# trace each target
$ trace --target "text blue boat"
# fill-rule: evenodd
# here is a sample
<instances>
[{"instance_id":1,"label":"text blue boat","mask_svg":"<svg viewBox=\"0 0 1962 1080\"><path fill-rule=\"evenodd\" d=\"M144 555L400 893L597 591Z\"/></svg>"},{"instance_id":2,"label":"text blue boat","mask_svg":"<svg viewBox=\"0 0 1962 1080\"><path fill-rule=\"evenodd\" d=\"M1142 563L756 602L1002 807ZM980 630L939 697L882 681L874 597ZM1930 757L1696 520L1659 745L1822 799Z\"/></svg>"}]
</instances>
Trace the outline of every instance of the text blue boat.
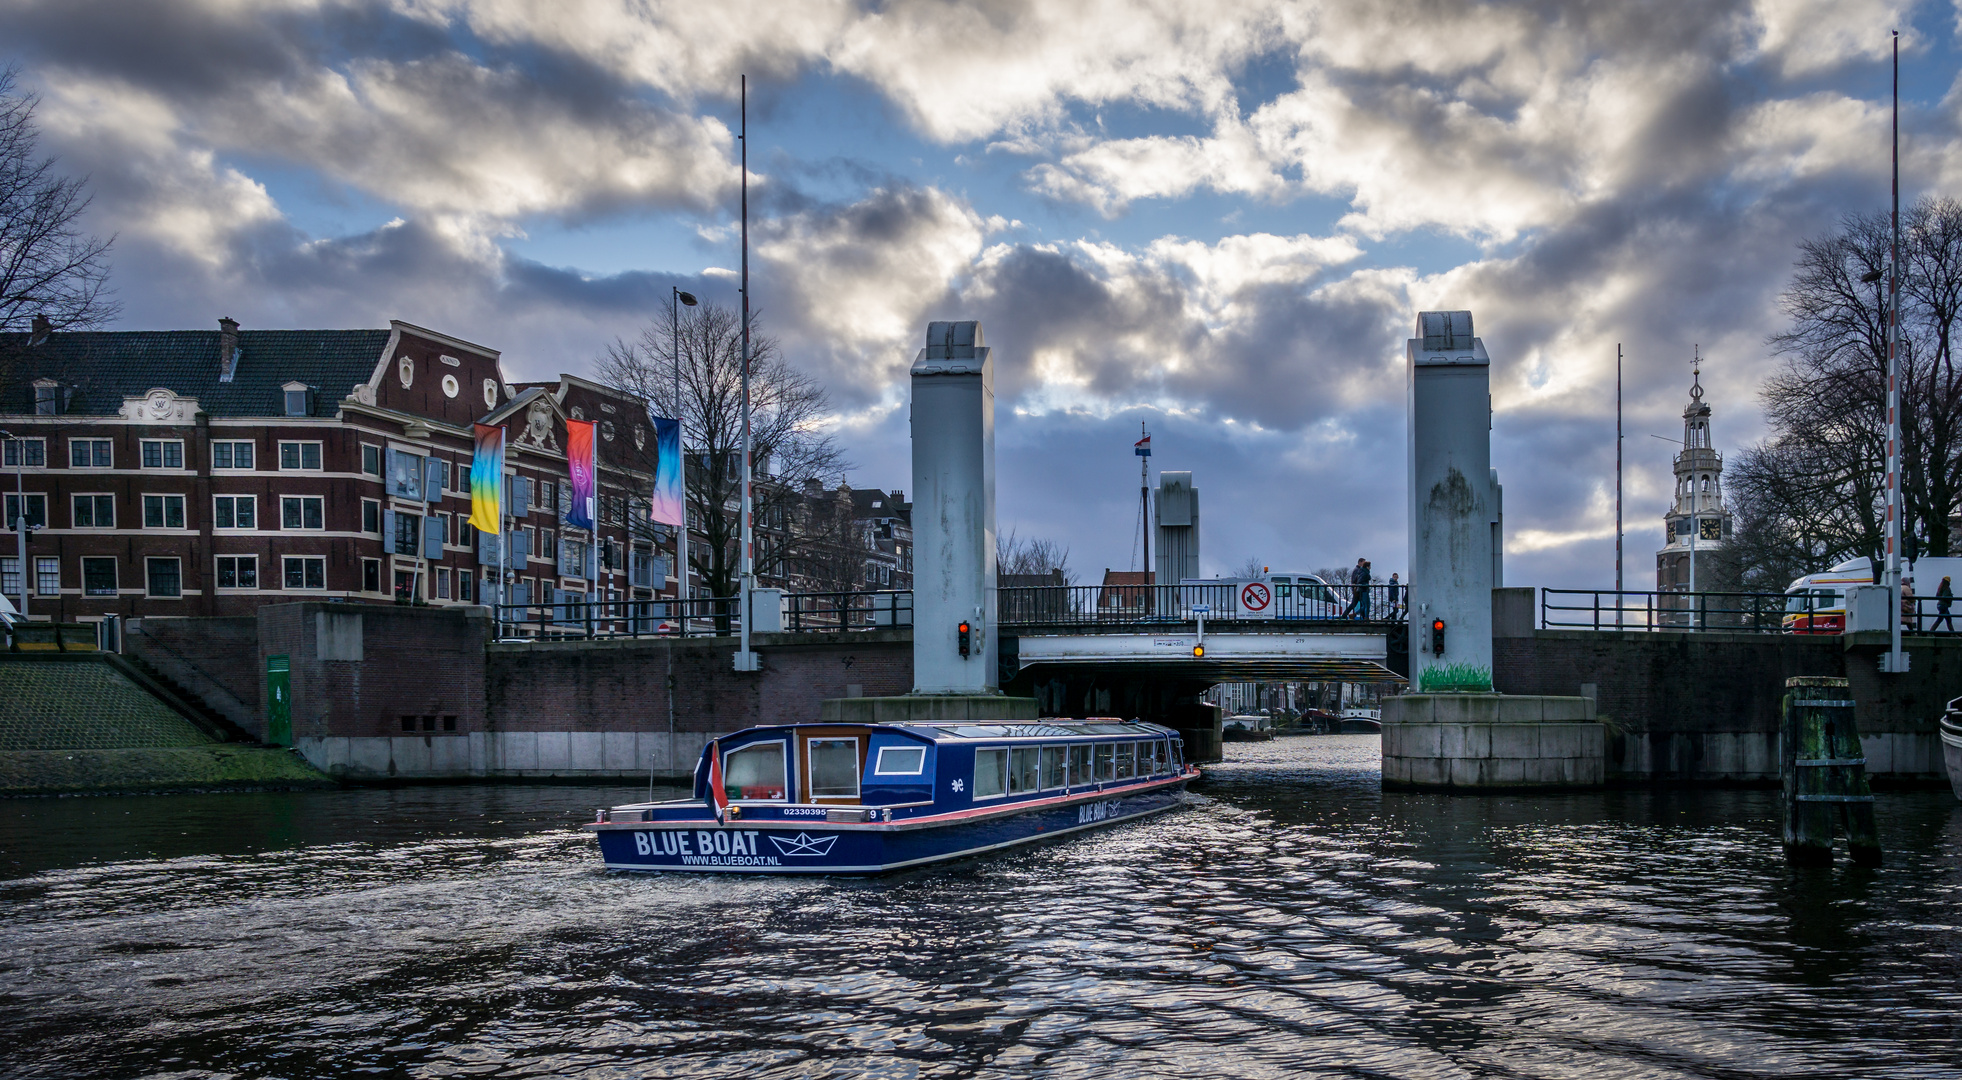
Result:
<instances>
[{"instance_id":1,"label":"text blue boat","mask_svg":"<svg viewBox=\"0 0 1962 1080\"><path fill-rule=\"evenodd\" d=\"M747 729L709 743L696 769L693 799L618 805L583 827L596 833L606 867L627 870L781 873L876 873L958 858L1138 818L1177 806L1198 769L1183 762L1178 733L1160 725L1107 719L937 725L788 725ZM716 805L710 778L719 769L725 806Z\"/></svg>"}]
</instances>

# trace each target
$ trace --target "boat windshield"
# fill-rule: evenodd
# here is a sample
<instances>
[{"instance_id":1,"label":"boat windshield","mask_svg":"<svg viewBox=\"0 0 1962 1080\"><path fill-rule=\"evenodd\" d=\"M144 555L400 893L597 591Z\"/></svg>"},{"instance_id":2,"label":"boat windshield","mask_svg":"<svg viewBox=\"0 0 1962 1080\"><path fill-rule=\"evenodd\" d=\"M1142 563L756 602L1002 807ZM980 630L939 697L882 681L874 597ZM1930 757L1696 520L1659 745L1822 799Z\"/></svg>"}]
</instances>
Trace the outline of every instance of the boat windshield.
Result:
<instances>
[{"instance_id":1,"label":"boat windshield","mask_svg":"<svg viewBox=\"0 0 1962 1080\"><path fill-rule=\"evenodd\" d=\"M786 796L785 748L783 742L770 742L751 745L725 754L723 760L723 775L725 795L729 800L783 800Z\"/></svg>"},{"instance_id":2,"label":"boat windshield","mask_svg":"<svg viewBox=\"0 0 1962 1080\"><path fill-rule=\"evenodd\" d=\"M824 739L812 738L808 744L809 751L811 796L815 798L859 798L859 762L858 741L854 739Z\"/></svg>"}]
</instances>

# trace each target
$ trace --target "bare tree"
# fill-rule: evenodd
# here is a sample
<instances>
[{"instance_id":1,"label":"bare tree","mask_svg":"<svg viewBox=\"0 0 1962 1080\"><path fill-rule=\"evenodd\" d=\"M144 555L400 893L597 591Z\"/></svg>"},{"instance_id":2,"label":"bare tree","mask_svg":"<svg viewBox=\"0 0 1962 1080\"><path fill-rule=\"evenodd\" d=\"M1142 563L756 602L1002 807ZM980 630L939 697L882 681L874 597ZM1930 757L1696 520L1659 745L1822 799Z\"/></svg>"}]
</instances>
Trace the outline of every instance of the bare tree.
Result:
<instances>
[{"instance_id":1,"label":"bare tree","mask_svg":"<svg viewBox=\"0 0 1962 1080\"><path fill-rule=\"evenodd\" d=\"M616 340L594 364L599 381L645 400L653 415L681 418L683 430L686 494L691 532L690 564L713 596L733 596L738 589L742 431L740 314L728 308L707 304L680 310L678 337L671 316L654 319L634 341ZM828 396L817 382L787 364L775 339L755 332L752 315L750 378L754 513L761 539L765 522L784 522L783 543L758 553L759 572L779 572L802 557L811 541L789 523L801 519L802 482L812 478L828 488L840 482L848 464L842 451L818 427L828 411ZM675 387L676 356L680 367L678 400Z\"/></svg>"},{"instance_id":2,"label":"bare tree","mask_svg":"<svg viewBox=\"0 0 1962 1080\"><path fill-rule=\"evenodd\" d=\"M1731 485L1738 516L1738 579L1754 587L1781 588L1795 575L1862 554L1879 563L1883 552L1888 298L1885 289L1892 225L1885 214L1850 215L1833 235L1804 241L1783 305L1792 323L1769 343L1786 357L1786 367L1767 382L1762 394L1772 435L1736 458ZM1950 555L1950 523L1962 502L1962 379L1956 370L1952 334L1962 307L1962 203L1945 199L1922 201L1904 214L1901 277L1901 468L1903 555Z\"/></svg>"},{"instance_id":3,"label":"bare tree","mask_svg":"<svg viewBox=\"0 0 1962 1080\"><path fill-rule=\"evenodd\" d=\"M1045 538L1021 538L1016 529L1011 528L1006 534L997 534L997 574L1045 576L1060 573L1064 585L1077 584L1077 574L1069 565L1069 548L1053 540Z\"/></svg>"},{"instance_id":4,"label":"bare tree","mask_svg":"<svg viewBox=\"0 0 1962 1080\"><path fill-rule=\"evenodd\" d=\"M1234 572L1232 576L1244 578L1258 577L1267 572L1267 566L1259 557L1249 556Z\"/></svg>"},{"instance_id":5,"label":"bare tree","mask_svg":"<svg viewBox=\"0 0 1962 1080\"><path fill-rule=\"evenodd\" d=\"M63 177L54 172L55 159L38 154L39 131L33 120L37 97L17 90L18 68L0 68L0 332L28 331L38 315L53 330L86 329L102 325L118 312L107 290L110 241L83 234L79 222L90 202L85 179Z\"/></svg>"}]
</instances>

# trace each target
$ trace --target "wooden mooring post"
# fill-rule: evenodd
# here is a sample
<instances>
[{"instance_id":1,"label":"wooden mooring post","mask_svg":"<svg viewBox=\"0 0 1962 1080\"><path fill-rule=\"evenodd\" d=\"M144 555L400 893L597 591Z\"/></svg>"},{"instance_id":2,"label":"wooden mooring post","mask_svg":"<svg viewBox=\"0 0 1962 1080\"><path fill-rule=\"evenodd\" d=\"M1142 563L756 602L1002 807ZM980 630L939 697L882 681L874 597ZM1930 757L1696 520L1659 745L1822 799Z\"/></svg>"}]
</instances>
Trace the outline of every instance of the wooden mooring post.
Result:
<instances>
[{"instance_id":1,"label":"wooden mooring post","mask_svg":"<svg viewBox=\"0 0 1962 1080\"><path fill-rule=\"evenodd\" d=\"M1785 803L1784 848L1790 862L1815 865L1831 864L1835 821L1845 835L1851 857L1857 865L1879 865L1881 858L1872 796L1864 771L1865 761L1855 720L1848 679L1797 676L1787 680L1781 715L1780 760Z\"/></svg>"}]
</instances>

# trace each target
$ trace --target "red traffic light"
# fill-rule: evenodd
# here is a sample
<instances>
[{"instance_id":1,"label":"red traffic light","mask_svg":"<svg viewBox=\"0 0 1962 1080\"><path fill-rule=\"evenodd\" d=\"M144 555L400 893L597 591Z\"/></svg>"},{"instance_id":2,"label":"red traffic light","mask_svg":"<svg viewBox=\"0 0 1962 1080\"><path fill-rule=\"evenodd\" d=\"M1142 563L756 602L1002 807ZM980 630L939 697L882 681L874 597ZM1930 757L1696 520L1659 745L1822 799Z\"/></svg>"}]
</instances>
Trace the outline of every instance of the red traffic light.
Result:
<instances>
[{"instance_id":1,"label":"red traffic light","mask_svg":"<svg viewBox=\"0 0 1962 1080\"><path fill-rule=\"evenodd\" d=\"M960 654L965 658L971 656L971 628L969 622L963 621L958 624L958 646Z\"/></svg>"},{"instance_id":2,"label":"red traffic light","mask_svg":"<svg viewBox=\"0 0 1962 1080\"><path fill-rule=\"evenodd\" d=\"M1444 652L1445 632L1445 621L1438 617L1431 623L1431 652L1435 655L1440 655Z\"/></svg>"}]
</instances>

